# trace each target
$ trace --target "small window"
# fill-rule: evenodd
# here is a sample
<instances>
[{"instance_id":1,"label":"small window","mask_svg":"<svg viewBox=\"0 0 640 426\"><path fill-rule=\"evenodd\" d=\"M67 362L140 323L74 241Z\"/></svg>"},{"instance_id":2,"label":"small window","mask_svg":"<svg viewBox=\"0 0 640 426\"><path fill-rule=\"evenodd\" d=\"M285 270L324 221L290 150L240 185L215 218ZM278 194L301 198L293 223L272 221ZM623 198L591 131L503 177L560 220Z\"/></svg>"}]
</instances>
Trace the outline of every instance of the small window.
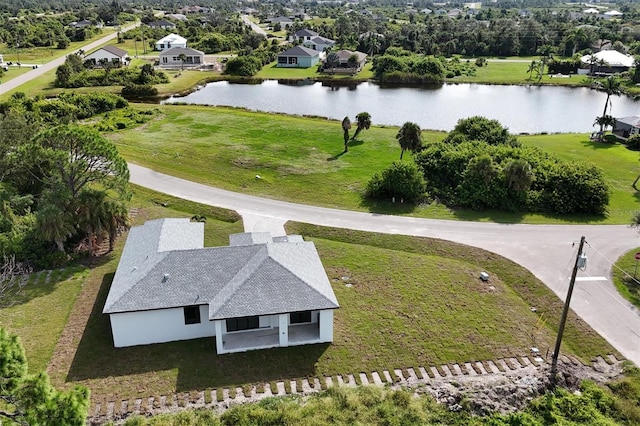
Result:
<instances>
[{"instance_id":1,"label":"small window","mask_svg":"<svg viewBox=\"0 0 640 426\"><path fill-rule=\"evenodd\" d=\"M290 323L292 324L309 323L311 322L311 311L302 311L300 312L294 312L289 314L290 316Z\"/></svg>"},{"instance_id":2,"label":"small window","mask_svg":"<svg viewBox=\"0 0 640 426\"><path fill-rule=\"evenodd\" d=\"M184 307L184 317L185 323L186 325L193 324L197 324L201 323L200 312L199 306L186 306L188 307Z\"/></svg>"},{"instance_id":3,"label":"small window","mask_svg":"<svg viewBox=\"0 0 640 426\"><path fill-rule=\"evenodd\" d=\"M249 317L243 317L228 319L226 320L226 324L227 332L230 332L246 330L259 328L259 316L251 316Z\"/></svg>"}]
</instances>

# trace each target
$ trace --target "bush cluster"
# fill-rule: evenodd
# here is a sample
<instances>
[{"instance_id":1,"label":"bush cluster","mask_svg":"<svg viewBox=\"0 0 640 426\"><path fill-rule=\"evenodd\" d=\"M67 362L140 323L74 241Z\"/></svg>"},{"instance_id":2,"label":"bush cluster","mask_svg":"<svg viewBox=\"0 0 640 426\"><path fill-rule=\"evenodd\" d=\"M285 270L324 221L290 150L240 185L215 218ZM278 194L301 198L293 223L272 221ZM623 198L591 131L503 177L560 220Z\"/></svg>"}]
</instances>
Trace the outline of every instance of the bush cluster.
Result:
<instances>
[{"instance_id":1,"label":"bush cluster","mask_svg":"<svg viewBox=\"0 0 640 426\"><path fill-rule=\"evenodd\" d=\"M122 96L126 98L135 98L150 97L157 96L158 92L157 88L147 84L126 84L123 88L121 92Z\"/></svg>"},{"instance_id":2,"label":"bush cluster","mask_svg":"<svg viewBox=\"0 0 640 426\"><path fill-rule=\"evenodd\" d=\"M71 75L66 83L57 82L58 87L74 88L83 87L110 86L114 86L132 84L157 84L168 83L169 79L163 71L155 71L153 75L142 73L140 68L127 67L123 67L107 71L99 69L88 69Z\"/></svg>"},{"instance_id":3,"label":"bush cluster","mask_svg":"<svg viewBox=\"0 0 640 426\"><path fill-rule=\"evenodd\" d=\"M389 48L383 56L374 57L373 62L373 69L378 79L383 82L422 83L420 82L437 83L442 83L445 73L445 67L440 59L423 55L414 54L397 48Z\"/></svg>"},{"instance_id":4,"label":"bush cluster","mask_svg":"<svg viewBox=\"0 0 640 426\"><path fill-rule=\"evenodd\" d=\"M449 205L479 209L492 209L529 212L543 212L555 214L604 214L609 200L609 189L601 170L592 163L563 161L536 148L505 145L494 145L479 141L448 143L444 141L427 145L416 157L416 161L424 173L428 191Z\"/></svg>"},{"instance_id":5,"label":"bush cluster","mask_svg":"<svg viewBox=\"0 0 640 426\"><path fill-rule=\"evenodd\" d=\"M67 122L84 119L103 113L128 106L128 101L117 94L99 93L82 94L71 92L64 92L54 99L45 99L41 97L27 98L20 92L13 95L9 100L0 103L0 114L6 114L11 111L21 111L27 113L33 120L54 123Z\"/></svg>"},{"instance_id":6,"label":"bush cluster","mask_svg":"<svg viewBox=\"0 0 640 426\"><path fill-rule=\"evenodd\" d=\"M368 182L365 195L370 198L391 200L395 198L399 202L403 202L414 203L420 200L424 195L426 185L422 174L414 162L408 162L396 161L387 169L379 173L375 173L371 180Z\"/></svg>"}]
</instances>

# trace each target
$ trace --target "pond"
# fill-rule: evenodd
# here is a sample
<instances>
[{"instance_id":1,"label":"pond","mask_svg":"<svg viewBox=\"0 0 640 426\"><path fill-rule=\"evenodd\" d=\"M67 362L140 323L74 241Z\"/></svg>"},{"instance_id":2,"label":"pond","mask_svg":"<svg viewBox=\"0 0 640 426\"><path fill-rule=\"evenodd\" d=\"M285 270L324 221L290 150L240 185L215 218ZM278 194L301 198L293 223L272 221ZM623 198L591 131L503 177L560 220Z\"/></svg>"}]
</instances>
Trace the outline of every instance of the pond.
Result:
<instances>
[{"instance_id":1,"label":"pond","mask_svg":"<svg viewBox=\"0 0 640 426\"><path fill-rule=\"evenodd\" d=\"M224 81L211 83L186 96L168 98L164 103L181 102L195 104L242 107L251 110L301 115L321 116L341 120L347 115L353 121L356 114L365 111L371 114L373 124L401 126L404 122L411 121L417 123L422 129L451 130L459 119L479 115L498 120L513 133L572 132L586 133L594 130L593 123L596 117L602 115L607 94L586 88L572 88L549 86L513 86L462 84L448 84L431 88L383 87L370 82L343 86L326 85L312 80L288 84L270 80L257 84L240 84ZM610 114L616 117L640 115L640 104L629 98L613 96Z\"/></svg>"}]
</instances>

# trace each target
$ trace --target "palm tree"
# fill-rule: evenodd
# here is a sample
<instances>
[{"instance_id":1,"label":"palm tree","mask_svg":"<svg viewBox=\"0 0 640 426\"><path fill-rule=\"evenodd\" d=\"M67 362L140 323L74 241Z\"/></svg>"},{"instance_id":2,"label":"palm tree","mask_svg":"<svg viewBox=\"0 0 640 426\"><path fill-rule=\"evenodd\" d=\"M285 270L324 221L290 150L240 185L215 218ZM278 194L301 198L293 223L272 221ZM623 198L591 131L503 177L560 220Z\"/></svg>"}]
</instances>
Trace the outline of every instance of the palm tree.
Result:
<instances>
[{"instance_id":1,"label":"palm tree","mask_svg":"<svg viewBox=\"0 0 640 426\"><path fill-rule=\"evenodd\" d=\"M367 112L362 112L356 115L357 128L354 134L351 138L351 140L355 140L356 138L363 129L368 130L371 125L371 115Z\"/></svg>"},{"instance_id":2,"label":"palm tree","mask_svg":"<svg viewBox=\"0 0 640 426\"><path fill-rule=\"evenodd\" d=\"M116 238L122 229L128 229L130 225L130 221L128 211L124 203L113 201L107 201L104 207L106 218L108 234L109 234L109 252L113 251Z\"/></svg>"},{"instance_id":3,"label":"palm tree","mask_svg":"<svg viewBox=\"0 0 640 426\"><path fill-rule=\"evenodd\" d=\"M508 163L504 169L505 175L509 188L517 192L522 192L528 190L533 182L534 176L531 165L525 160L519 158Z\"/></svg>"},{"instance_id":4,"label":"palm tree","mask_svg":"<svg viewBox=\"0 0 640 426\"><path fill-rule=\"evenodd\" d=\"M64 242L75 233L75 229L73 225L69 214L61 209L55 204L46 203L41 205L36 214L36 225L39 232L44 240L55 242L57 249L61 252L65 253Z\"/></svg>"},{"instance_id":5,"label":"palm tree","mask_svg":"<svg viewBox=\"0 0 640 426\"><path fill-rule=\"evenodd\" d=\"M405 122L398 132L396 138L401 148L401 153L400 158L401 160L406 149L414 153L419 151L422 146L422 136L420 127L416 123L410 122Z\"/></svg>"},{"instance_id":6,"label":"palm tree","mask_svg":"<svg viewBox=\"0 0 640 426\"><path fill-rule=\"evenodd\" d=\"M344 153L348 152L349 131L352 127L351 122L348 116L346 116L342 121L342 126L344 137Z\"/></svg>"},{"instance_id":7,"label":"palm tree","mask_svg":"<svg viewBox=\"0 0 640 426\"><path fill-rule=\"evenodd\" d=\"M611 107L611 103L610 99L612 95L619 96L622 92L621 83L618 79L613 76L610 76L600 83L600 89L607 93L607 97L605 103L603 112L602 117L605 117L607 114L607 108Z\"/></svg>"},{"instance_id":8,"label":"palm tree","mask_svg":"<svg viewBox=\"0 0 640 426\"><path fill-rule=\"evenodd\" d=\"M540 61L540 67L539 80L541 80L544 73L546 64L553 58L554 48L552 45L545 44L538 49L538 54L541 56Z\"/></svg>"},{"instance_id":9,"label":"palm tree","mask_svg":"<svg viewBox=\"0 0 640 426\"><path fill-rule=\"evenodd\" d=\"M588 62L590 66L589 75L592 76L593 76L593 70L594 66L598 61L598 60L594 53L592 53L589 55Z\"/></svg>"},{"instance_id":10,"label":"palm tree","mask_svg":"<svg viewBox=\"0 0 640 426\"><path fill-rule=\"evenodd\" d=\"M76 214L79 227L86 233L88 240L88 248L91 257L94 253L93 239L107 229L109 225L108 214L106 207L106 194L102 191L88 189L81 192L79 195L76 208Z\"/></svg>"},{"instance_id":11,"label":"palm tree","mask_svg":"<svg viewBox=\"0 0 640 426\"><path fill-rule=\"evenodd\" d=\"M603 132L609 127L614 127L616 121L614 117L610 115L605 115L600 117L596 117L596 118L593 125L599 125L600 127L599 136L598 140L602 139Z\"/></svg>"}]
</instances>

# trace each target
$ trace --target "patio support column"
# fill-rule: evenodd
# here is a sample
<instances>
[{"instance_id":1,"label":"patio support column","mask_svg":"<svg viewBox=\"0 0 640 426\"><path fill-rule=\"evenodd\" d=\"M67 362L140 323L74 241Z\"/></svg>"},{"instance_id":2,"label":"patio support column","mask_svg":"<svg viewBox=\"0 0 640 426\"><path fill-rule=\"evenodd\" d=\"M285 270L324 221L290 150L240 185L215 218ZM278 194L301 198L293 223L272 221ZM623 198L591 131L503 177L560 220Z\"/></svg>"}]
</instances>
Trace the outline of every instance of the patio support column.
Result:
<instances>
[{"instance_id":1,"label":"patio support column","mask_svg":"<svg viewBox=\"0 0 640 426\"><path fill-rule=\"evenodd\" d=\"M214 322L216 341L216 346L217 354L221 354L225 353L224 349L223 344L222 320L215 320Z\"/></svg>"},{"instance_id":2,"label":"patio support column","mask_svg":"<svg viewBox=\"0 0 640 426\"><path fill-rule=\"evenodd\" d=\"M282 347L288 347L288 331L289 313L279 314L279 345Z\"/></svg>"},{"instance_id":3,"label":"patio support column","mask_svg":"<svg viewBox=\"0 0 640 426\"><path fill-rule=\"evenodd\" d=\"M319 326L320 342L333 342L333 310L329 309L327 310L323 310L319 312Z\"/></svg>"}]
</instances>

